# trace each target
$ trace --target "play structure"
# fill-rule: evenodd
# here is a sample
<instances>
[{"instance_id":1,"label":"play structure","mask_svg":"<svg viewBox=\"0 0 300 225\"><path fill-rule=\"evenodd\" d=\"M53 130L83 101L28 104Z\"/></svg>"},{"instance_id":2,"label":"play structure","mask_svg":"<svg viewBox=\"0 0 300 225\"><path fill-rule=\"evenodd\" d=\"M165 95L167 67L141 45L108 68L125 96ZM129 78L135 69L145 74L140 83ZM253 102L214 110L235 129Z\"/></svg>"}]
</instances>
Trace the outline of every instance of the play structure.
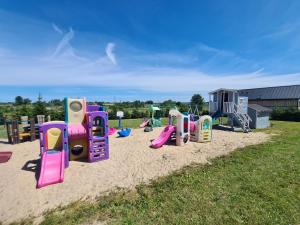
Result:
<instances>
[{"instance_id":1,"label":"play structure","mask_svg":"<svg viewBox=\"0 0 300 225\"><path fill-rule=\"evenodd\" d=\"M169 124L164 129L159 136L159 137L152 141L151 146L153 148L159 148L169 141L176 140L176 146L182 146L189 141L198 142L208 142L212 140L212 118L209 116L202 116L196 121L190 121L191 115L187 113L180 113L177 109L173 109L169 111ZM176 126L173 125L173 120L174 116L176 119Z\"/></svg>"},{"instance_id":2,"label":"play structure","mask_svg":"<svg viewBox=\"0 0 300 225\"><path fill-rule=\"evenodd\" d=\"M161 116L161 111L159 107L151 105L149 111L150 109L151 118L149 119L144 119L144 120L141 125L140 123L140 128L143 128L147 126L151 126L152 128L155 127L161 127L162 123Z\"/></svg>"},{"instance_id":3,"label":"play structure","mask_svg":"<svg viewBox=\"0 0 300 225\"><path fill-rule=\"evenodd\" d=\"M203 116L202 116L196 121L191 121L190 124L190 141L197 142L210 142L212 139L212 119L210 116L206 115Z\"/></svg>"},{"instance_id":4,"label":"play structure","mask_svg":"<svg viewBox=\"0 0 300 225\"><path fill-rule=\"evenodd\" d=\"M36 128L35 121L32 117L28 122L28 118L27 121L26 120L27 125L22 125L23 129L21 132L19 126L19 121L17 120L6 120L5 123L6 128L7 132L8 142L11 144L18 144L25 141L34 141L38 135L38 133L36 133ZM26 122L25 121L23 119L22 123Z\"/></svg>"},{"instance_id":5,"label":"play structure","mask_svg":"<svg viewBox=\"0 0 300 225\"><path fill-rule=\"evenodd\" d=\"M190 120L193 121L197 121L199 119L200 115L198 108L198 107L196 104L195 106L191 105L189 107L188 114L190 114Z\"/></svg>"},{"instance_id":6,"label":"play structure","mask_svg":"<svg viewBox=\"0 0 300 225\"><path fill-rule=\"evenodd\" d=\"M64 178L64 169L68 167L69 163L69 157L67 129L67 124L64 122L51 122L45 123L40 127L40 145L41 167L40 174L37 186L39 188L52 184L63 182Z\"/></svg>"},{"instance_id":7,"label":"play structure","mask_svg":"<svg viewBox=\"0 0 300 225\"><path fill-rule=\"evenodd\" d=\"M251 131L250 126L251 119L248 114L248 97L239 96L238 90L232 89L225 89L223 88L209 93L209 111L212 117L213 121L215 121L223 116L228 116L229 123L233 130L238 130L237 127L239 127L242 131L247 132Z\"/></svg>"},{"instance_id":8,"label":"play structure","mask_svg":"<svg viewBox=\"0 0 300 225\"><path fill-rule=\"evenodd\" d=\"M8 143L13 144L18 144L22 142L29 141L33 141L39 138L39 128L40 124L45 122L45 115L38 115L37 114L36 121L34 117L29 118L28 116L20 116L20 120L16 119L11 119L13 120L6 119L5 121L5 125L7 132ZM50 115L48 115L48 120L49 122Z\"/></svg>"},{"instance_id":9,"label":"play structure","mask_svg":"<svg viewBox=\"0 0 300 225\"><path fill-rule=\"evenodd\" d=\"M109 155L108 130L108 114L104 111L99 111L104 109L97 105L86 105L86 99L79 99L65 98L65 122L61 121L56 121L44 123L40 126L40 138L41 160L41 171L37 186L39 188L51 184L63 182L64 176L64 169L68 167L69 163L69 160L85 160L92 162L108 159Z\"/></svg>"},{"instance_id":10,"label":"play structure","mask_svg":"<svg viewBox=\"0 0 300 225\"><path fill-rule=\"evenodd\" d=\"M189 140L190 121L190 117L188 114L184 114L180 113L177 109L171 109L169 112L169 122L168 126L165 127L158 138L152 141L151 146L151 147L156 148L158 148L165 144L168 140L173 139L177 140L176 141L176 146L181 146L188 142ZM176 126L173 125L173 117L177 117L176 118L177 123Z\"/></svg>"}]
</instances>

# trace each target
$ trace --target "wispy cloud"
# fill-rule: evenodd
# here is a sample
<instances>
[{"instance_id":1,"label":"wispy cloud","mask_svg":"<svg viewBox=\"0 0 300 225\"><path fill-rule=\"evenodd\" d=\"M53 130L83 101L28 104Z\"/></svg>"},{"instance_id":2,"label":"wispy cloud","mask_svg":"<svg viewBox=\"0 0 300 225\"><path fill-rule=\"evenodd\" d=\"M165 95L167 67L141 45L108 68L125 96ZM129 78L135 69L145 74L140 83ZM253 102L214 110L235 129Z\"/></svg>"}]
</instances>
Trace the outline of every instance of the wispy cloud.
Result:
<instances>
[{"instance_id":1,"label":"wispy cloud","mask_svg":"<svg viewBox=\"0 0 300 225\"><path fill-rule=\"evenodd\" d=\"M54 30L55 31L60 34L63 34L63 31L54 23L52 23L52 27Z\"/></svg>"},{"instance_id":2,"label":"wispy cloud","mask_svg":"<svg viewBox=\"0 0 300 225\"><path fill-rule=\"evenodd\" d=\"M115 46L115 44L110 42L111 43L108 43L105 50L106 52L106 54L110 61L115 65L117 64L116 58L114 52L113 53Z\"/></svg>"},{"instance_id":3,"label":"wispy cloud","mask_svg":"<svg viewBox=\"0 0 300 225\"><path fill-rule=\"evenodd\" d=\"M57 56L67 47L71 47L70 45L70 41L72 40L74 36L74 32L72 28L69 28L69 32L65 34L61 41L58 44L54 52L53 51L52 57L56 57Z\"/></svg>"}]
</instances>

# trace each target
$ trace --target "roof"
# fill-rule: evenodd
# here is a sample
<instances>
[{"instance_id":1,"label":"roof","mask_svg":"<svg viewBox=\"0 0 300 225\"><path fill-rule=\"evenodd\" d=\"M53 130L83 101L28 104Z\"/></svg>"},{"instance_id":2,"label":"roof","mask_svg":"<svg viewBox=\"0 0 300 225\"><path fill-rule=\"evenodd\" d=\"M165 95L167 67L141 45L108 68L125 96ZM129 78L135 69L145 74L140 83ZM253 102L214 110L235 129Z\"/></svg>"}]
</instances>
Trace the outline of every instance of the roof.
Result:
<instances>
[{"instance_id":1,"label":"roof","mask_svg":"<svg viewBox=\"0 0 300 225\"><path fill-rule=\"evenodd\" d=\"M211 94L221 91L225 91L236 92L239 90L235 89L221 88L218 89L214 91L209 92L209 94Z\"/></svg>"},{"instance_id":2,"label":"roof","mask_svg":"<svg viewBox=\"0 0 300 225\"><path fill-rule=\"evenodd\" d=\"M272 112L272 109L265 107L262 106L257 104L248 104L248 107L258 112Z\"/></svg>"},{"instance_id":3,"label":"roof","mask_svg":"<svg viewBox=\"0 0 300 225\"><path fill-rule=\"evenodd\" d=\"M159 111L161 109L159 107L155 106L152 105L151 108L152 111Z\"/></svg>"},{"instance_id":4,"label":"roof","mask_svg":"<svg viewBox=\"0 0 300 225\"><path fill-rule=\"evenodd\" d=\"M249 100L262 99L270 100L277 99L300 99L300 85L291 85L289 86L267 87L263 88L245 89L243 89L239 90L239 95L242 96L247 96Z\"/></svg>"}]
</instances>

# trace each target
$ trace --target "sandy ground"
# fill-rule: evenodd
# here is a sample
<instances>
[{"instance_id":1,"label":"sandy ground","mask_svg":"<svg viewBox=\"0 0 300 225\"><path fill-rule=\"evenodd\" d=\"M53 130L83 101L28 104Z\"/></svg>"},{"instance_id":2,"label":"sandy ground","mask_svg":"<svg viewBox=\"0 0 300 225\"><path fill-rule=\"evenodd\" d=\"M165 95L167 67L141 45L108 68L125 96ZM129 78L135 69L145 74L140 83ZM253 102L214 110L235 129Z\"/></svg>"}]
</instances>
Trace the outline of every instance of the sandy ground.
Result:
<instances>
[{"instance_id":1,"label":"sandy ground","mask_svg":"<svg viewBox=\"0 0 300 225\"><path fill-rule=\"evenodd\" d=\"M248 133L248 134L225 131L213 130L213 143L197 143L191 142L182 147L166 145L159 149L153 149L149 148L150 140L156 138L161 132L162 128L157 128L152 132L148 133L144 133L142 129L133 130L132 136L125 138L110 137L110 160L93 163L80 162L74 161L70 162L70 167L65 170L65 179L64 183L48 186L41 189L36 189L35 166L39 158L39 141L28 142L17 145L10 145L0 142L0 151L12 151L13 155L10 161L4 164L0 164L0 221L7 223L31 216L35 217L39 216L46 210L54 208L60 205L64 205L77 200L96 196L119 187L124 188L133 188L142 182L147 182L160 176L164 176L172 172L192 163L207 163L208 159L227 154L237 148L248 145L260 143L267 140L269 136L263 133Z\"/></svg>"}]
</instances>

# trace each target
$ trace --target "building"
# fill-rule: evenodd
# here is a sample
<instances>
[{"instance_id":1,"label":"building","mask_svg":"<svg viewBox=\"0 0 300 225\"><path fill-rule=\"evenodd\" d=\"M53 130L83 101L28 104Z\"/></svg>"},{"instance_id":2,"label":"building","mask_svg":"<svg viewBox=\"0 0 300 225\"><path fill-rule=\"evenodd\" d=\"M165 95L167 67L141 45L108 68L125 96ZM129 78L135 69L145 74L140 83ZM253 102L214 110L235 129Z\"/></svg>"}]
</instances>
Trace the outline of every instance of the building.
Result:
<instances>
[{"instance_id":1,"label":"building","mask_svg":"<svg viewBox=\"0 0 300 225\"><path fill-rule=\"evenodd\" d=\"M250 127L251 129L255 129L268 128L270 125L270 113L273 111L269 108L268 108L255 104L248 104L248 115L249 115L251 119L250 123Z\"/></svg>"},{"instance_id":2,"label":"building","mask_svg":"<svg viewBox=\"0 0 300 225\"><path fill-rule=\"evenodd\" d=\"M249 104L257 104L266 107L274 109L277 108L296 108L300 111L300 85L289 85L291 86L286 86L270 87L262 88L244 89L237 91L239 92L239 96L244 96L248 97L248 100Z\"/></svg>"}]
</instances>

